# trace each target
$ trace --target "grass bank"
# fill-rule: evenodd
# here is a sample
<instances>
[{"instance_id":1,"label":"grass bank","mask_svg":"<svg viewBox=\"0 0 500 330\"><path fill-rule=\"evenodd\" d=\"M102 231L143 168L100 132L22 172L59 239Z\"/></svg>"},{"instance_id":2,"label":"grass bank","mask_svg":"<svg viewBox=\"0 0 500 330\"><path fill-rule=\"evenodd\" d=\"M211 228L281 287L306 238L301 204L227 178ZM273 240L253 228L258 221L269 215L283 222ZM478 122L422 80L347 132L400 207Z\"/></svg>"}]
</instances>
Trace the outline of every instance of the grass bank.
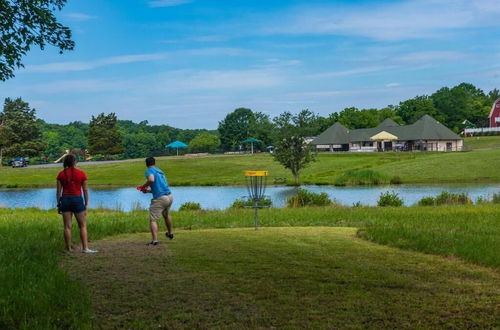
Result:
<instances>
[{"instance_id":1,"label":"grass bank","mask_svg":"<svg viewBox=\"0 0 500 330\"><path fill-rule=\"evenodd\" d=\"M0 328L84 328L92 326L91 299L86 289L70 279L59 266L63 256L62 224L59 216L53 211L0 209L0 298ZM260 212L262 227L275 227L332 226L360 228L360 236L376 242L412 250L438 254L454 259L459 258L477 264L491 267L496 275L500 264L500 229L498 216L500 208L497 204L459 206L390 208L362 207L358 208L336 207L292 209L271 209ZM182 240L197 242L185 258L191 258L189 253L200 253L204 251L231 250L226 243L227 234L213 240L210 246L206 246L197 229L251 227L253 222L251 210L176 212L174 218L176 229L185 229ZM119 234L147 232L147 213L143 211L127 213L98 210L89 213L89 233L92 241ZM292 263L293 255L301 246L308 246L307 239L303 242L301 235L290 234L295 242L288 248L272 245L282 240L285 247L293 240L279 236L266 239L271 243L265 244L259 239L245 241L252 255L262 253L262 249L268 251L263 258L274 258L273 250L291 258L283 270L290 275L302 267ZM315 255L333 241L311 244L307 253ZM400 259L408 261L404 272L412 273L419 261L410 259L406 256ZM451 268L460 266L464 272L473 265L461 262ZM234 236L236 241L244 240L244 234ZM381 273L369 273L365 276L380 277ZM379 285L391 293L388 283ZM335 253L335 248L328 248L324 253ZM317 265L325 273L334 271ZM419 273L424 274L430 270L424 266ZM217 273L217 267L227 267L222 265L214 265L213 272ZM358 267L363 267L364 259L360 259ZM285 302L277 300L272 303L279 305ZM475 278L472 272L465 278ZM402 287L412 287L409 282ZM485 306L475 306L484 311ZM478 278L480 285L487 285ZM312 306L319 301L311 300ZM340 262L339 267L348 267ZM378 257L382 261L382 251ZM239 257L243 250L238 250ZM366 279L364 274L359 279ZM383 290L376 294L383 295Z\"/></svg>"},{"instance_id":2,"label":"grass bank","mask_svg":"<svg viewBox=\"0 0 500 330\"><path fill-rule=\"evenodd\" d=\"M347 185L370 184L385 184L395 180L399 183L462 183L485 182L491 183L500 182L500 174L497 167L500 162L500 149L465 152L445 153L337 153L319 154L316 161L301 173L301 182L305 184L330 184ZM178 186L199 185L244 185L243 171L250 169L264 169L269 171L271 184L275 178L287 178L287 182L292 183L293 179L289 172L267 154L258 154L254 155L229 155L200 158L161 158L157 164L167 172L170 184ZM82 166L89 176L89 184L94 185L134 186L142 182L145 168L142 160L111 164L95 164ZM0 168L0 187L30 187L53 186L59 168L26 168L22 169Z\"/></svg>"},{"instance_id":3,"label":"grass bank","mask_svg":"<svg viewBox=\"0 0 500 330\"><path fill-rule=\"evenodd\" d=\"M500 136L480 136L476 137L468 137L464 139L464 146L469 149L475 150L484 149L496 149L500 148Z\"/></svg>"}]
</instances>

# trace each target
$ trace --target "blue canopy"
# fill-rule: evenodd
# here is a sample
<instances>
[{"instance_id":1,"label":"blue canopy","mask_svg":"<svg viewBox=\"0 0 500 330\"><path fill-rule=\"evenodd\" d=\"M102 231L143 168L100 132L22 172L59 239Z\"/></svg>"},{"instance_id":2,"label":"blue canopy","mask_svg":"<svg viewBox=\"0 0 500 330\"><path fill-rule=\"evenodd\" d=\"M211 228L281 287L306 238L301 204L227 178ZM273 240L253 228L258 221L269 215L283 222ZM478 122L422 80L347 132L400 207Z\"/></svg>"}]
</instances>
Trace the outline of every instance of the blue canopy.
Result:
<instances>
[{"instance_id":1,"label":"blue canopy","mask_svg":"<svg viewBox=\"0 0 500 330\"><path fill-rule=\"evenodd\" d=\"M257 143L262 142L261 140L254 138L249 138L241 142L246 143Z\"/></svg>"},{"instance_id":2,"label":"blue canopy","mask_svg":"<svg viewBox=\"0 0 500 330\"><path fill-rule=\"evenodd\" d=\"M188 148L188 145L180 141L175 141L171 143L166 146L168 148Z\"/></svg>"}]
</instances>

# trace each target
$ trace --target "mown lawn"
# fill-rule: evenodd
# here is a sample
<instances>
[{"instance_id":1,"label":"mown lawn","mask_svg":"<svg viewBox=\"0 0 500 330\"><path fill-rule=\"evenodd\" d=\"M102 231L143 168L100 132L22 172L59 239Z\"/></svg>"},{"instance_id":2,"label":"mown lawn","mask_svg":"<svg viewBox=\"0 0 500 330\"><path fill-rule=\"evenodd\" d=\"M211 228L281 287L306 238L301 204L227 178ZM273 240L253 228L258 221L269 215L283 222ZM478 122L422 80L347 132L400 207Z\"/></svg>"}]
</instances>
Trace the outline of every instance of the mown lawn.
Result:
<instances>
[{"instance_id":1,"label":"mown lawn","mask_svg":"<svg viewBox=\"0 0 500 330\"><path fill-rule=\"evenodd\" d=\"M500 275L492 270L438 257L400 250L367 242L356 238L356 228L306 227L283 228L263 228L257 232L250 229L231 229L179 231L176 240L154 247L148 247L143 244L149 238L147 234L120 237L93 244L101 251L97 256L72 255L63 262L71 278L85 285L90 294L96 318L93 325L100 328L127 328L142 329L165 328L366 328L492 328L498 320L497 305L500 294Z\"/></svg>"},{"instance_id":2,"label":"mown lawn","mask_svg":"<svg viewBox=\"0 0 500 330\"><path fill-rule=\"evenodd\" d=\"M257 233L250 229L253 223L252 210L177 212L173 214L178 238L172 242L164 242L160 255L149 255L143 244L149 239L148 235L132 236L116 241L112 236L130 233L143 233L148 231L147 211L126 213L93 209L89 214L90 246L102 249L101 255L80 259L80 252L67 257L63 252L61 217L53 211L0 209L0 328L95 328L95 316L104 325L147 327L156 321L170 326L164 314L175 320L173 324L186 327L207 325L231 327L249 322L249 314L256 321L248 326L271 325L301 327L307 320L318 327L327 327L341 321L360 326L373 323L375 327L471 327L492 328L498 320L500 256L500 206L493 204L461 206L384 208L370 207L333 207L261 210L260 215L262 230ZM441 255L433 256L376 245L358 237L395 247ZM156 318L150 319L152 302L172 310L154 314ZM94 290L94 286L108 288L99 295ZM65 271L60 266L64 259L69 263ZM336 230L318 227L351 227ZM329 313L339 313L338 321ZM133 315L139 323L129 323ZM95 242L106 237L106 242ZM74 230L76 244L78 231ZM108 267L111 275L105 276Z\"/></svg>"},{"instance_id":3,"label":"mown lawn","mask_svg":"<svg viewBox=\"0 0 500 330\"><path fill-rule=\"evenodd\" d=\"M468 137L464 139L464 146L473 150L482 149L489 149L500 148L500 136L481 136L479 137Z\"/></svg>"},{"instance_id":4,"label":"mown lawn","mask_svg":"<svg viewBox=\"0 0 500 330\"><path fill-rule=\"evenodd\" d=\"M301 182L307 184L381 184L388 183L396 177L402 183L437 183L500 182L500 173L497 168L500 163L500 149L453 153L334 153L318 154L317 160L301 173ZM263 169L269 171L271 184L275 178L286 177L289 183L293 182L292 175L268 154L256 154L258 155L216 156L200 158L160 158L157 164L167 172L170 184L179 186L192 185L237 185L244 184L243 171L250 169ZM90 185L104 185L133 186L143 181L145 167L142 161L111 164L81 166L88 173ZM0 168L0 187L33 187L54 185L56 175L60 168L30 168L22 169Z\"/></svg>"}]
</instances>

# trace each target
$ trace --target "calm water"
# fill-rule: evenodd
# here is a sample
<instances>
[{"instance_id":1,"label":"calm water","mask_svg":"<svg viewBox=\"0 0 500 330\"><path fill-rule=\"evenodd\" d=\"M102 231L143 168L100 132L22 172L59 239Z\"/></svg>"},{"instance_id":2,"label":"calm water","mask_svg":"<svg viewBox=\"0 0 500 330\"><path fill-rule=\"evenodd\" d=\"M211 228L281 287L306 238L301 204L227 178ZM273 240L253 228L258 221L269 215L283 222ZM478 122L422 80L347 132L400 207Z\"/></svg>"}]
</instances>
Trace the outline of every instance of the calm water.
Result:
<instances>
[{"instance_id":1,"label":"calm water","mask_svg":"<svg viewBox=\"0 0 500 330\"><path fill-rule=\"evenodd\" d=\"M326 192L332 199L349 206L357 202L367 205L375 205L381 193L388 191L395 191L404 200L405 206L414 204L423 197L430 196L435 196L444 191L456 193L466 193L474 200L479 197L491 197L493 193L500 193L500 185L483 185L439 185L434 186L422 185L377 186L347 187L325 186L301 186L306 189L313 192ZM174 199L173 209L177 210L179 206L188 201L200 203L203 209L224 209L230 206L235 199L245 196L247 192L245 187L172 187ZM151 195L138 192L135 188L120 188L118 189L99 189L90 191L91 208L100 207L129 211L136 208L142 208L146 209L149 205ZM0 207L19 208L35 207L43 209L55 208L55 189L40 189L18 190L9 189L0 190ZM272 199L274 207L281 207L285 205L285 200L296 193L295 188L287 187L267 187L266 194Z\"/></svg>"}]
</instances>

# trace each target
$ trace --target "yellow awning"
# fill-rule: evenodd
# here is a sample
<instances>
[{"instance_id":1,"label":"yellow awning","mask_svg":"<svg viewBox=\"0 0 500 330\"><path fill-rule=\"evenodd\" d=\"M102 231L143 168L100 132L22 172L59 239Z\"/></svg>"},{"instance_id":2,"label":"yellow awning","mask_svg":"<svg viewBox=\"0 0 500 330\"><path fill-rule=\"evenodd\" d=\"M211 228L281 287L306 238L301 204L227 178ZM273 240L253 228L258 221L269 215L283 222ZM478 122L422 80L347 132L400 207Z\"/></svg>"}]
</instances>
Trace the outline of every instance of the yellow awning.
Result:
<instances>
[{"instance_id":1,"label":"yellow awning","mask_svg":"<svg viewBox=\"0 0 500 330\"><path fill-rule=\"evenodd\" d=\"M398 137L385 131L383 131L371 137L370 139L375 141L392 140L397 140L398 138Z\"/></svg>"}]
</instances>

